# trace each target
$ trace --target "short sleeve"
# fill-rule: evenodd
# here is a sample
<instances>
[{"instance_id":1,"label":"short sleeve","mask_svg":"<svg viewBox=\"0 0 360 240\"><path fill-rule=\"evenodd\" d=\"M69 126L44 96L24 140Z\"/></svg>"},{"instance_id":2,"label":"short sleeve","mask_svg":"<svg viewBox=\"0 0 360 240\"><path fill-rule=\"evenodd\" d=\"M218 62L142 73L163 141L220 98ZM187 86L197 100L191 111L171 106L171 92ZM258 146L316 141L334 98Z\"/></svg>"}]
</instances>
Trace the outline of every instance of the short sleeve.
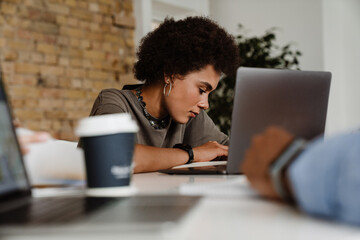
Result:
<instances>
[{"instance_id":1,"label":"short sleeve","mask_svg":"<svg viewBox=\"0 0 360 240\"><path fill-rule=\"evenodd\" d=\"M120 113L127 112L125 102L122 95L118 92L120 91L116 89L105 89L100 92L94 103L91 111L90 116L109 114Z\"/></svg>"},{"instance_id":2,"label":"short sleeve","mask_svg":"<svg viewBox=\"0 0 360 240\"><path fill-rule=\"evenodd\" d=\"M227 145L229 144L229 139L227 135L221 132L208 115L204 110L201 110L199 114L196 118L190 120L185 130L184 139L184 143L188 144L193 147L199 146L209 141L216 141L222 144Z\"/></svg>"}]
</instances>

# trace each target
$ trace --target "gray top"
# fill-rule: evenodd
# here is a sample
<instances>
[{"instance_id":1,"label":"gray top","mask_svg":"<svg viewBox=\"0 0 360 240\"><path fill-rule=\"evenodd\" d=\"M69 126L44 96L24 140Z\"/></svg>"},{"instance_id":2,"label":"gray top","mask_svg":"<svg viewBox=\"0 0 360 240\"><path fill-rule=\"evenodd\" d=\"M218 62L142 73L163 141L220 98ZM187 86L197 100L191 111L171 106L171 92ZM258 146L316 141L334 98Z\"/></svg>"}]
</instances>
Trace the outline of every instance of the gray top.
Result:
<instances>
[{"instance_id":1,"label":"gray top","mask_svg":"<svg viewBox=\"0 0 360 240\"><path fill-rule=\"evenodd\" d=\"M96 100L91 111L90 116L108 114L127 112L131 114L132 118L138 122L139 130L136 136L136 143L151 146L169 148L178 143L184 143L194 147L201 145L209 141L216 141L222 144L228 145L229 141L228 136L221 132L219 130L210 118L205 111L201 110L198 116L192 119L186 124L181 124L177 123L171 119L167 127L163 129L154 129L150 124L148 120L144 115L142 107L136 96L129 90L107 89L101 91Z\"/></svg>"}]
</instances>

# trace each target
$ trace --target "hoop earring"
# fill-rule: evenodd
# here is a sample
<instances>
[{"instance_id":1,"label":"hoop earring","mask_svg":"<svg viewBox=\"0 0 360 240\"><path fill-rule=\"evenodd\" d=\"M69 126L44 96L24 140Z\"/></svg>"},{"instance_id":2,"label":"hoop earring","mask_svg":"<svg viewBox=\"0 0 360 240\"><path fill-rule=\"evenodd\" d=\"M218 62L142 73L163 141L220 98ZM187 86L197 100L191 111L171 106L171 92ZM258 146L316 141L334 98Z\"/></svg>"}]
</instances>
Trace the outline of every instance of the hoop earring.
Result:
<instances>
[{"instance_id":1,"label":"hoop earring","mask_svg":"<svg viewBox=\"0 0 360 240\"><path fill-rule=\"evenodd\" d=\"M170 94L172 89L172 85L171 80L169 83L165 83L163 90L163 92L164 96L168 97ZM166 89L169 84L169 89L168 93L166 93Z\"/></svg>"}]
</instances>

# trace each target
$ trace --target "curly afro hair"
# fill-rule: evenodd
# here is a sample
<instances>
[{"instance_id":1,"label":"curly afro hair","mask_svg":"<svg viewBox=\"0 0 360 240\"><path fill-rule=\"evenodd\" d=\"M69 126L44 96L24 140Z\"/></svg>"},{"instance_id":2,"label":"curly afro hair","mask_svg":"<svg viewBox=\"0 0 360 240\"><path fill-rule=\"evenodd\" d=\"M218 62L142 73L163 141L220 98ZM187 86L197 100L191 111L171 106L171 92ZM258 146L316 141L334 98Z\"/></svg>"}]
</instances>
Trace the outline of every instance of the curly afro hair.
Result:
<instances>
[{"instance_id":1,"label":"curly afro hair","mask_svg":"<svg viewBox=\"0 0 360 240\"><path fill-rule=\"evenodd\" d=\"M134 64L134 73L136 78L141 81L146 81L145 84L151 84L161 80L166 76L178 75L183 76L193 71L199 70L210 64L214 67L215 71L229 75L234 74L239 64L238 50L233 37L217 24L213 21L205 17L189 17L182 20L176 21L172 18L168 18L156 29L143 38L140 46L137 52L138 61Z\"/></svg>"}]
</instances>

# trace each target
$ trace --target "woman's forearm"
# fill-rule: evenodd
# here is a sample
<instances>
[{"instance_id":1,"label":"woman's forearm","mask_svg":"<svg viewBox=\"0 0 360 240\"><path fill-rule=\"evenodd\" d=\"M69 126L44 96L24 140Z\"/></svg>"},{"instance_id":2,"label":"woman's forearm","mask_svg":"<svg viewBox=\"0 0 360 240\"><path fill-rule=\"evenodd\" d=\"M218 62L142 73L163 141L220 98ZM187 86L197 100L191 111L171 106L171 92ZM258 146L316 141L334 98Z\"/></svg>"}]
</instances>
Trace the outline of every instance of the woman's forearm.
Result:
<instances>
[{"instance_id":1,"label":"woman's forearm","mask_svg":"<svg viewBox=\"0 0 360 240\"><path fill-rule=\"evenodd\" d=\"M172 148L163 148L148 146L139 144L135 144L134 157L133 159L135 164L134 173L149 172L158 171L158 170L170 168L174 166L184 164L188 161L189 157L188 153L180 149Z\"/></svg>"}]
</instances>

